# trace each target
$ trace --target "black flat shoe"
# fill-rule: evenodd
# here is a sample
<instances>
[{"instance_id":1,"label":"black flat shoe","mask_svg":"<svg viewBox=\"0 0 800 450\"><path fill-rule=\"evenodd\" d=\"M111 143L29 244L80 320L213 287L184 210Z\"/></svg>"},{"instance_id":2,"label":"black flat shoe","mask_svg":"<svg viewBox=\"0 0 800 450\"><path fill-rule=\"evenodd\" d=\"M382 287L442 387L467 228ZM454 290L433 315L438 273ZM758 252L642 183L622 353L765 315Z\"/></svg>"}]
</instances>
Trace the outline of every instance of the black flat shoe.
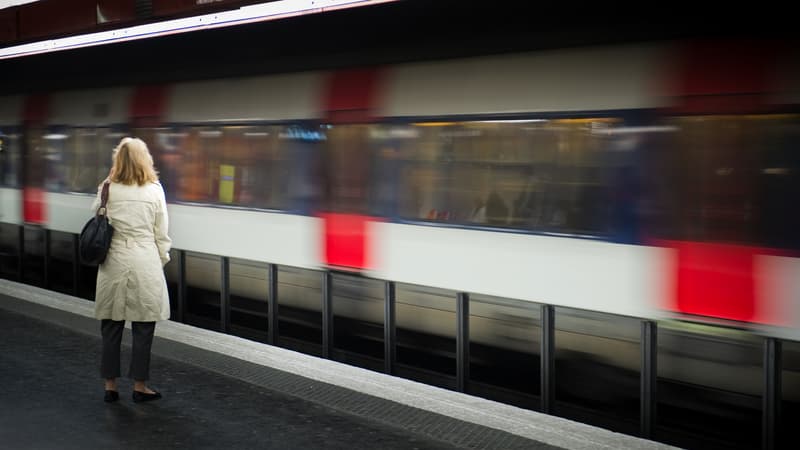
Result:
<instances>
[{"instance_id":1,"label":"black flat shoe","mask_svg":"<svg viewBox=\"0 0 800 450\"><path fill-rule=\"evenodd\" d=\"M104 401L108 403L115 402L119 400L119 395L118 391L109 390L105 390Z\"/></svg>"},{"instance_id":2,"label":"black flat shoe","mask_svg":"<svg viewBox=\"0 0 800 450\"><path fill-rule=\"evenodd\" d=\"M134 402L137 403L151 401L160 399L163 396L159 392L153 391L155 392L151 394L137 391L134 391L132 397Z\"/></svg>"}]
</instances>

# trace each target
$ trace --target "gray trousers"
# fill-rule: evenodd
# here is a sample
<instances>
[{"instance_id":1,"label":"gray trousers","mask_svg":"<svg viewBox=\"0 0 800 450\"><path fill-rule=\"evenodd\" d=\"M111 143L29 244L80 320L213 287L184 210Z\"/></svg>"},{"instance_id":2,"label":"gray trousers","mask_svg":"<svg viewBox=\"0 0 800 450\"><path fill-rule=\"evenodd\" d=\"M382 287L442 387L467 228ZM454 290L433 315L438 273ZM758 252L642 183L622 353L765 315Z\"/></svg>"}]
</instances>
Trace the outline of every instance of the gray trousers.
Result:
<instances>
[{"instance_id":1,"label":"gray trousers","mask_svg":"<svg viewBox=\"0 0 800 450\"><path fill-rule=\"evenodd\" d=\"M149 379L149 370L151 349L156 322L132 322L132 355L128 377L136 381L145 381ZM115 321L106 319L101 321L101 329L103 344L101 367L101 377L107 379L120 377L121 373L120 366L120 348L125 321Z\"/></svg>"}]
</instances>

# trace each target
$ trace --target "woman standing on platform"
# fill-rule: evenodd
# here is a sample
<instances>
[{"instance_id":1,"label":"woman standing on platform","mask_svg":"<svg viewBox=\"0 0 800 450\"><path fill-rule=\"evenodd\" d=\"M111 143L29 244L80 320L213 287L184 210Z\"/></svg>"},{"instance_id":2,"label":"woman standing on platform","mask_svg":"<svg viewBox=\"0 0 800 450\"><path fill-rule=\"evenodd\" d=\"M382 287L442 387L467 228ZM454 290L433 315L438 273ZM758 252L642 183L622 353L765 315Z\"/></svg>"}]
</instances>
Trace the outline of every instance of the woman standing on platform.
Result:
<instances>
[{"instance_id":1,"label":"woman standing on platform","mask_svg":"<svg viewBox=\"0 0 800 450\"><path fill-rule=\"evenodd\" d=\"M170 239L167 234L168 222L165 194L154 167L153 159L145 143L137 138L124 138L114 150L108 182L107 216L114 229L111 245L105 260L99 267L96 286L95 317L100 320L103 343L101 375L105 380L105 402L113 402L119 399L117 379L120 375L120 347L125 321L132 321L132 357L128 376L134 380L133 402L138 402L160 399L162 395L148 387L150 356L156 321L168 320L170 312L168 292L163 267L169 260ZM102 183L92 209L96 212L101 200Z\"/></svg>"}]
</instances>

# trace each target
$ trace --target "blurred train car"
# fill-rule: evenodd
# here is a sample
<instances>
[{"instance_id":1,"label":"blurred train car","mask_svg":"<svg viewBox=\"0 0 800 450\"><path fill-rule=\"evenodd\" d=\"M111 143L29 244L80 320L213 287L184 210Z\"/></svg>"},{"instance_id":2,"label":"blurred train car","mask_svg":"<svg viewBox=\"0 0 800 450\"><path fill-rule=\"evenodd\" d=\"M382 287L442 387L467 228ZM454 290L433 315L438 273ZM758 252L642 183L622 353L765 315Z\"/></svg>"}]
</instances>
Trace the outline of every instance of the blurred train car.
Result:
<instances>
[{"instance_id":1,"label":"blurred train car","mask_svg":"<svg viewBox=\"0 0 800 450\"><path fill-rule=\"evenodd\" d=\"M701 384L731 395L708 408L757 408L761 389L760 355L754 333L800 340L800 212L790 206L800 193L800 72L796 53L769 43L729 42L677 42L559 50L360 68L44 94L1 99L0 221L10 224L30 223L64 233L79 233L97 186L109 169L110 151L123 135L135 135L148 141L167 192L174 248L187 251L186 280L201 316L204 295L212 299L220 289L220 255L232 258L230 277L235 314L256 314L264 308L267 289L265 262L280 265L280 308L301 327L320 311L321 269L336 269L335 316L350 329L383 322L383 279L398 282L398 323L409 348L437 348L431 340L455 334L453 291L474 293L469 329L475 357L491 367L503 352L537 357L537 303L559 306L557 346L565 365L585 357L586 363L612 369L607 376L635 384L606 395L638 401L639 318L679 318L729 327L698 332L682 321L666 327L660 346L659 378L670 381L667 392ZM562 376L564 395L577 394L585 384L595 391L585 394L602 404L602 370L593 384ZM784 382L784 401L800 402L800 372L793 365ZM177 279L176 265L168 265L169 279ZM786 360L795 365L796 354L787 351ZM370 330L352 332L368 340Z\"/></svg>"}]
</instances>

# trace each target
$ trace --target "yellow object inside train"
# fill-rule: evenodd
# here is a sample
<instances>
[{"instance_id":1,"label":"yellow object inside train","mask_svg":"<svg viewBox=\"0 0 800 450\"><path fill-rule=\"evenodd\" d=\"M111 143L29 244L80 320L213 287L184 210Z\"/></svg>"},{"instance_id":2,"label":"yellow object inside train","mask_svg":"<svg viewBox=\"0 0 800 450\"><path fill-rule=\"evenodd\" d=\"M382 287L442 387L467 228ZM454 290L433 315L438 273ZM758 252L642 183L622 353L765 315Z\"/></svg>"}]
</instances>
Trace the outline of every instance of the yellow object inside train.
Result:
<instances>
[{"instance_id":1,"label":"yellow object inside train","mask_svg":"<svg viewBox=\"0 0 800 450\"><path fill-rule=\"evenodd\" d=\"M220 167L219 201L223 203L233 203L234 199L235 171L235 166L222 164Z\"/></svg>"}]
</instances>

